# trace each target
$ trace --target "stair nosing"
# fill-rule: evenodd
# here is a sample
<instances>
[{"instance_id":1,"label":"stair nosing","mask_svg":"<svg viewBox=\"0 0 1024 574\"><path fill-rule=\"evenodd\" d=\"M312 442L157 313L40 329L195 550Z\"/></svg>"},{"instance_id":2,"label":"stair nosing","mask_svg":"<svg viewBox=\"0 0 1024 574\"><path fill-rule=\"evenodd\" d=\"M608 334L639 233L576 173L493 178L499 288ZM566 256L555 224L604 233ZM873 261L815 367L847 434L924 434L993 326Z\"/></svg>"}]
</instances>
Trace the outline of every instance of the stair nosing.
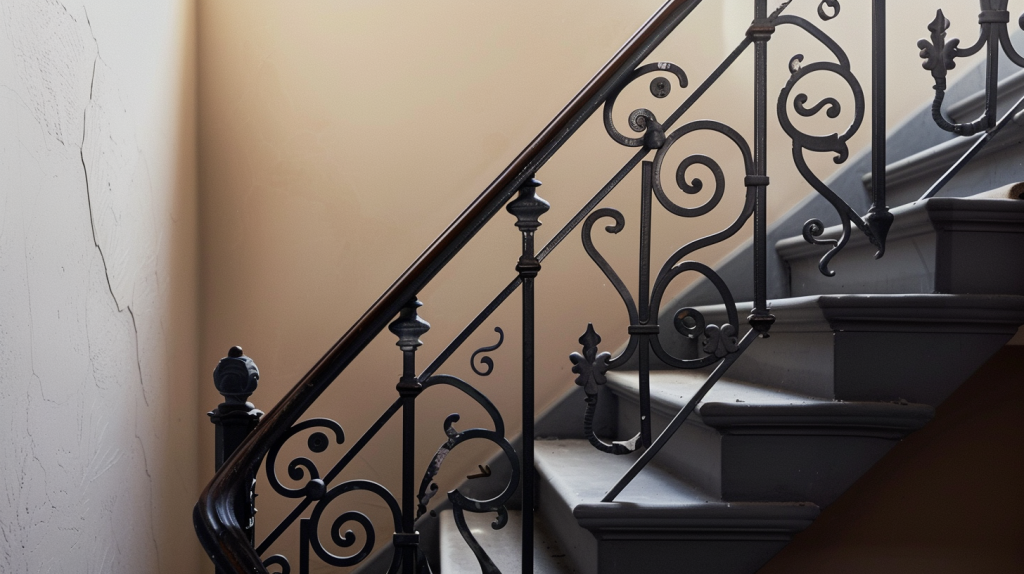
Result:
<instances>
[{"instance_id":1,"label":"stair nosing","mask_svg":"<svg viewBox=\"0 0 1024 574\"><path fill-rule=\"evenodd\" d=\"M971 198L933 198L896 207L891 210L896 222L888 237L889 242L923 235L936 231L992 231L1024 233L1024 201L1011 199ZM775 248L780 257L787 261L822 256L828 250L821 246L808 243L800 236L793 236L777 241ZM847 244L846 249L854 249L871 245L866 235L854 231ZM837 225L826 228L820 237L824 239L836 239L842 235L842 226Z\"/></svg>"},{"instance_id":2,"label":"stair nosing","mask_svg":"<svg viewBox=\"0 0 1024 574\"><path fill-rule=\"evenodd\" d=\"M928 405L884 402L840 401L801 395L782 390L778 394L787 395L805 404L741 402L702 401L686 423L714 429L727 434L805 434L810 435L833 434L894 437L899 438L922 427L934 417L934 408ZM675 417L690 399L669 397L661 393L651 393L651 404L656 413L668 417ZM639 387L631 381L627 382L627 373L609 372L608 385L616 395L634 402L638 401ZM736 381L728 381L734 385L774 389L769 387Z\"/></svg>"},{"instance_id":3,"label":"stair nosing","mask_svg":"<svg viewBox=\"0 0 1024 574\"><path fill-rule=\"evenodd\" d=\"M670 502L658 503L626 501L604 502L583 499L557 471L567 463L563 460L549 468L547 453L538 447L536 458L538 472L550 484L581 526L590 529L600 528L645 530L668 529L715 530L719 531L738 530L776 530L786 532L793 532L804 529L821 511L813 502L726 502L710 494L686 480L670 474L671 479L682 487L689 500L675 503ZM584 439L558 439L564 444L585 449L594 448Z\"/></svg>"},{"instance_id":4,"label":"stair nosing","mask_svg":"<svg viewBox=\"0 0 1024 574\"><path fill-rule=\"evenodd\" d=\"M929 294L840 294L836 295L815 295L769 300L770 311L777 317L770 333L859 331L876 332L918 332L925 330L936 332L1013 334L1024 321L1024 295ZM720 304L694 307L711 322L725 319L725 306ZM746 315L754 307L751 301L736 303L737 315Z\"/></svg>"}]
</instances>

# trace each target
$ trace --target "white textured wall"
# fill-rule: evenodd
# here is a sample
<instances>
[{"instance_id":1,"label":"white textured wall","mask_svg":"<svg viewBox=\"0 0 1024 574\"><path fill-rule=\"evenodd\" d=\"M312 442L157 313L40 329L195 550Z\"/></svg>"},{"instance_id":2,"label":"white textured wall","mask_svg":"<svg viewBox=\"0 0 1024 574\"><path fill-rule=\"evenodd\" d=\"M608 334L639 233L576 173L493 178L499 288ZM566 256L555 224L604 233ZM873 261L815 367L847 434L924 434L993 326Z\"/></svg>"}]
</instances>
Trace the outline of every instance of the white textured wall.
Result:
<instances>
[{"instance_id":1,"label":"white textured wall","mask_svg":"<svg viewBox=\"0 0 1024 574\"><path fill-rule=\"evenodd\" d=\"M0 409L0 573L131 573L196 571L200 554L191 528L190 511L197 489L195 444L198 419L195 374L196 247L194 115L194 8L192 0L0 0Z\"/></svg>"}]
</instances>

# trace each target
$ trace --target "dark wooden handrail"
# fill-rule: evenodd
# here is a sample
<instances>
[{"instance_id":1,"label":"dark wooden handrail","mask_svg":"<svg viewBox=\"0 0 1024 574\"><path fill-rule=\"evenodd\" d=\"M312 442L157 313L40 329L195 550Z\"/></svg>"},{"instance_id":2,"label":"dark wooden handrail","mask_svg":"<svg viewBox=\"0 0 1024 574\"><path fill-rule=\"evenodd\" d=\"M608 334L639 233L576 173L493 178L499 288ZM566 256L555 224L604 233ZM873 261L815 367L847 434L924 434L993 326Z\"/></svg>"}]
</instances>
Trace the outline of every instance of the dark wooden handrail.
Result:
<instances>
[{"instance_id":1,"label":"dark wooden handrail","mask_svg":"<svg viewBox=\"0 0 1024 574\"><path fill-rule=\"evenodd\" d=\"M266 569L237 521L234 506L240 488L249 488L242 478L253 475L272 444L278 441L327 387L388 323L487 222L509 199L527 178L531 177L614 92L624 80L702 0L669 0L633 35L615 55L515 159L460 215L306 374L266 416L217 473L202 493L193 514L195 528L202 544L217 566L227 572L266 574Z\"/></svg>"}]
</instances>

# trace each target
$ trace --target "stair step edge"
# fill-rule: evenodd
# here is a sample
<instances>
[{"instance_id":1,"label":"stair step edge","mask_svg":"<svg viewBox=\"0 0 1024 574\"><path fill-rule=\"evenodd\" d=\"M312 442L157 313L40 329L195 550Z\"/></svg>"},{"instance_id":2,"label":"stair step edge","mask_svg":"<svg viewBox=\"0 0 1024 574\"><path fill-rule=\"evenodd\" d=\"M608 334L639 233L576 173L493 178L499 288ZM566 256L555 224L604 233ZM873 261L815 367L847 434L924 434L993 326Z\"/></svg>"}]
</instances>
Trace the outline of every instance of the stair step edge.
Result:
<instances>
[{"instance_id":1,"label":"stair step edge","mask_svg":"<svg viewBox=\"0 0 1024 574\"><path fill-rule=\"evenodd\" d=\"M935 232L937 223L946 231L994 231L1024 233L1024 201L1012 199L978 198L933 198L896 207L890 210L895 217L895 223L886 241L892 242ZM821 257L827 250L821 246L807 243L802 236L794 236L777 241L775 248L780 257L787 261L809 257ZM853 232L847 244L847 250L870 246L870 242L865 234ZM824 239L838 239L842 234L842 226L827 227L820 237Z\"/></svg>"},{"instance_id":2,"label":"stair step edge","mask_svg":"<svg viewBox=\"0 0 1024 574\"><path fill-rule=\"evenodd\" d=\"M746 434L787 432L813 434L818 432L866 435L900 439L907 434L924 426L934 417L934 408L928 405L907 403L836 401L802 395L752 384L723 380L718 382L706 398L698 406L688 423L701 425L732 434ZM683 389L670 389L674 384L656 380L658 373L652 373L651 390L652 409L659 415L672 418L684 408L692 395L703 382L703 373L696 372L689 375L694 379ZM622 373L608 373L608 384L613 393L633 402L638 402L639 384L637 373ZM772 394L772 402L760 402L766 394ZM673 373L679 379L682 373Z\"/></svg>"}]
</instances>

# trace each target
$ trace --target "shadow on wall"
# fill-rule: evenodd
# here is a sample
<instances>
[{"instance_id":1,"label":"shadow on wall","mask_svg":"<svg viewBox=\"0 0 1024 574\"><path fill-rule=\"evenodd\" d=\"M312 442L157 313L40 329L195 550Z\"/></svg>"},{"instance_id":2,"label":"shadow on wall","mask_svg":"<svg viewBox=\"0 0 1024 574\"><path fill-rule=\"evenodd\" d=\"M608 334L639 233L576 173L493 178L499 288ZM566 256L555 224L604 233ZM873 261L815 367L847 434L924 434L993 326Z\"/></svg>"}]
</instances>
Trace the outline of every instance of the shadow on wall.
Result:
<instances>
[{"instance_id":1,"label":"shadow on wall","mask_svg":"<svg viewBox=\"0 0 1024 574\"><path fill-rule=\"evenodd\" d=\"M939 407L934 421L901 443L759 572L760 574L845 573L903 574L916 572L943 573L1024 573L1024 493L1019 486L1024 482L1024 387L1024 346L1006 346Z\"/></svg>"}]
</instances>

